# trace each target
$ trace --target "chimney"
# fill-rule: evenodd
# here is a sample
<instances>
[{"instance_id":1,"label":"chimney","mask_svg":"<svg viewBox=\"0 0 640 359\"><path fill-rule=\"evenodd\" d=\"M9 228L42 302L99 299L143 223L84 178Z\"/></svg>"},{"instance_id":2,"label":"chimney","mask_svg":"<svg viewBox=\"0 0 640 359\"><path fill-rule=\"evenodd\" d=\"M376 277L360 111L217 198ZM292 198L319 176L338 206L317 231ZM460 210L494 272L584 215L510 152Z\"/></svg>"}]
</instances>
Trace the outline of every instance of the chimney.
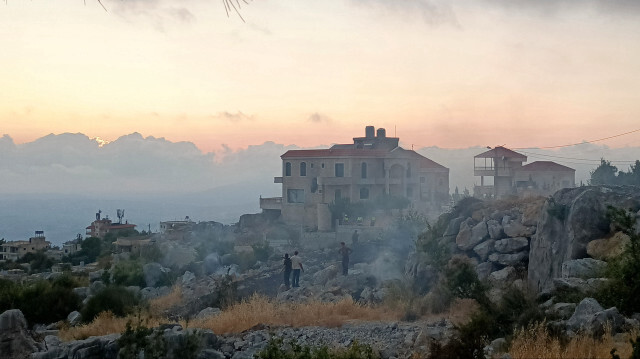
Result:
<instances>
[{"instance_id":1,"label":"chimney","mask_svg":"<svg viewBox=\"0 0 640 359\"><path fill-rule=\"evenodd\" d=\"M380 138L385 138L386 136L386 130L383 128L378 128L377 133L377 137Z\"/></svg>"},{"instance_id":2,"label":"chimney","mask_svg":"<svg viewBox=\"0 0 640 359\"><path fill-rule=\"evenodd\" d=\"M374 126L366 126L365 129L365 137L368 138L374 138L375 129Z\"/></svg>"}]
</instances>

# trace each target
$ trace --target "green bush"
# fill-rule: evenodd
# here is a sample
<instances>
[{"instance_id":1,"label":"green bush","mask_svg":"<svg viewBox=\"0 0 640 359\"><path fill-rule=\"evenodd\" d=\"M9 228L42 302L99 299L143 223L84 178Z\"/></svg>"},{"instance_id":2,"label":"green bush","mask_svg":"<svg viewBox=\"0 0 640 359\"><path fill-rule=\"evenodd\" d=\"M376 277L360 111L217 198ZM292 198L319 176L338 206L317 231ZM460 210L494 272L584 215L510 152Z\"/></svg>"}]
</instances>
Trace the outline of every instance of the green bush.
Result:
<instances>
[{"instance_id":1,"label":"green bush","mask_svg":"<svg viewBox=\"0 0 640 359\"><path fill-rule=\"evenodd\" d=\"M18 261L18 263L28 263L30 267L30 273L38 273L50 270L54 262L53 260L44 253L44 250L39 250L41 251L27 253L21 258Z\"/></svg>"},{"instance_id":2,"label":"green bush","mask_svg":"<svg viewBox=\"0 0 640 359\"><path fill-rule=\"evenodd\" d=\"M100 313L104 311L110 311L117 316L124 316L133 312L140 303L140 298L124 287L120 286L109 286L104 289L89 299L89 300L81 312L83 320L86 322L90 322Z\"/></svg>"},{"instance_id":3,"label":"green bush","mask_svg":"<svg viewBox=\"0 0 640 359\"><path fill-rule=\"evenodd\" d=\"M253 250L256 260L264 262L266 262L273 253L273 248L269 246L269 242L267 241L262 241L261 243L255 244L251 246Z\"/></svg>"},{"instance_id":4,"label":"green bush","mask_svg":"<svg viewBox=\"0 0 640 359\"><path fill-rule=\"evenodd\" d=\"M262 351L256 354L256 358L261 359L377 359L381 357L371 346L354 341L348 348L331 350L327 346L313 347L306 345L300 345L295 340L285 341L281 338L277 337L273 337Z\"/></svg>"},{"instance_id":5,"label":"green bush","mask_svg":"<svg viewBox=\"0 0 640 359\"><path fill-rule=\"evenodd\" d=\"M610 280L600 288L595 297L603 306L608 307L614 306L620 310L624 314L629 315L635 312L640 312L640 281L637 280L640 278L640 237L635 230L635 216L634 212L608 206L607 217L611 223L610 227L623 232L630 237L630 241L623 254L608 263L607 270L607 276Z\"/></svg>"},{"instance_id":6,"label":"green bush","mask_svg":"<svg viewBox=\"0 0 640 359\"><path fill-rule=\"evenodd\" d=\"M112 275L113 283L117 285L128 286L136 286L145 287L146 283L144 277L143 267L141 263L136 260L130 260L118 262L115 266L112 271Z\"/></svg>"},{"instance_id":7,"label":"green bush","mask_svg":"<svg viewBox=\"0 0 640 359\"><path fill-rule=\"evenodd\" d=\"M33 324L38 323L42 324L55 322L66 318L69 313L80 308L81 300L72 290L76 284L74 280L67 276L63 276L53 281L40 280L30 284L22 285L3 280L0 281L0 312L9 309L20 309L29 323Z\"/></svg>"}]
</instances>

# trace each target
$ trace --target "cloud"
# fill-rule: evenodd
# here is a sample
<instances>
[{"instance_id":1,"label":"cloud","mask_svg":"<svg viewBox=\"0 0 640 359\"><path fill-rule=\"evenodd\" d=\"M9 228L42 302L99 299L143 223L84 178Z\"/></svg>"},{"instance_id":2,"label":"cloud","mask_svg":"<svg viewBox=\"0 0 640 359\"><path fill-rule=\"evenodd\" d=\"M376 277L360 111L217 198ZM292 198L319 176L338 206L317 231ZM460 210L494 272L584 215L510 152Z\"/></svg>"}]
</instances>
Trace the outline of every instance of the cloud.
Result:
<instances>
[{"instance_id":1,"label":"cloud","mask_svg":"<svg viewBox=\"0 0 640 359\"><path fill-rule=\"evenodd\" d=\"M348 0L353 4L402 15L405 16L420 16L423 21L430 25L450 24L456 26L459 24L450 2L442 0Z\"/></svg>"},{"instance_id":2,"label":"cloud","mask_svg":"<svg viewBox=\"0 0 640 359\"><path fill-rule=\"evenodd\" d=\"M227 121L232 122L251 121L255 120L255 116L251 115L247 115L240 111L236 113L232 113L225 111L223 112L219 112L218 114L209 116L213 119L218 119Z\"/></svg>"},{"instance_id":3,"label":"cloud","mask_svg":"<svg viewBox=\"0 0 640 359\"><path fill-rule=\"evenodd\" d=\"M593 10L600 14L604 13L615 14L632 14L640 11L640 1L634 0L537 0L482 0L485 4L497 5L508 10L523 11L534 11L543 14L569 12L580 10Z\"/></svg>"},{"instance_id":4,"label":"cloud","mask_svg":"<svg viewBox=\"0 0 640 359\"><path fill-rule=\"evenodd\" d=\"M176 1L160 0L129 0L125 1L121 1L105 4L108 11L112 12L133 23L139 23L141 18L146 20L157 30L161 32L166 32L166 28L175 24L182 25L192 23L196 21L196 16L185 6L176 6Z\"/></svg>"},{"instance_id":5,"label":"cloud","mask_svg":"<svg viewBox=\"0 0 640 359\"><path fill-rule=\"evenodd\" d=\"M315 112L309 116L307 120L310 122L317 123L329 123L333 121L330 117L324 114L317 112Z\"/></svg>"}]
</instances>

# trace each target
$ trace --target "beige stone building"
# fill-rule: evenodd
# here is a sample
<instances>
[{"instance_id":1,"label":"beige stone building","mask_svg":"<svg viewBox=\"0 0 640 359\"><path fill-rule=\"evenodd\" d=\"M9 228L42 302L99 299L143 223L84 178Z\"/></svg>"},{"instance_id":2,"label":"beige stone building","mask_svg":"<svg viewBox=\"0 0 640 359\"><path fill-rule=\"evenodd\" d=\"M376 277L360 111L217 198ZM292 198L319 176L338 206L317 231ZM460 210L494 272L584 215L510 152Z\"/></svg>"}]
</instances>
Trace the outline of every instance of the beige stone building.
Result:
<instances>
[{"instance_id":1,"label":"beige stone building","mask_svg":"<svg viewBox=\"0 0 640 359\"><path fill-rule=\"evenodd\" d=\"M108 218L101 218L101 211L96 212L96 220L86 227L86 235L91 237L102 238L108 233L117 233L121 231L134 230L136 226L135 224L129 224L128 221L124 223L114 223Z\"/></svg>"},{"instance_id":2,"label":"beige stone building","mask_svg":"<svg viewBox=\"0 0 640 359\"><path fill-rule=\"evenodd\" d=\"M28 253L34 253L41 250L46 250L50 248L50 242L47 241L43 231L35 231L35 235L28 240L22 241L10 241L5 243L0 246L0 259L5 260L10 260L15 261L21 258Z\"/></svg>"},{"instance_id":3,"label":"beige stone building","mask_svg":"<svg viewBox=\"0 0 640 359\"><path fill-rule=\"evenodd\" d=\"M421 211L437 210L443 205L449 202L449 169L413 151L400 148L398 137L387 137L385 129L379 128L376 132L373 126L366 126L365 136L353 138L353 144L337 144L328 149L306 150L290 150L282 155L282 176L274 178L274 183L282 183L282 197L260 199L260 207L266 211L280 211L283 221L288 224L298 224L321 230L330 230L332 223L328 205L338 199L346 197L352 202L373 201L383 195L389 195L408 198L411 208Z\"/></svg>"},{"instance_id":4,"label":"beige stone building","mask_svg":"<svg viewBox=\"0 0 640 359\"><path fill-rule=\"evenodd\" d=\"M551 161L537 161L524 165L527 160L527 156L501 146L497 146L474 157L474 175L480 177L480 185L474 187L474 196L484 198L498 198L510 195L549 195L560 189L565 188L575 187L575 170ZM487 176L494 182L488 185Z\"/></svg>"}]
</instances>

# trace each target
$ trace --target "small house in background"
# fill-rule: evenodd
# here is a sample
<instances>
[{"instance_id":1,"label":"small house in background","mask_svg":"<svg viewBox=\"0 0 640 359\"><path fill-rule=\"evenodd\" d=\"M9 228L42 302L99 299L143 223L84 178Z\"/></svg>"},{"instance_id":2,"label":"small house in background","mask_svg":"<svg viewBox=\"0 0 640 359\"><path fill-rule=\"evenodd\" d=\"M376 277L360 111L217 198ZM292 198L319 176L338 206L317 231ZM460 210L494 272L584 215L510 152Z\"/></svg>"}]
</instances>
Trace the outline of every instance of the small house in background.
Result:
<instances>
[{"instance_id":1,"label":"small house in background","mask_svg":"<svg viewBox=\"0 0 640 359\"><path fill-rule=\"evenodd\" d=\"M64 255L69 255L78 252L82 249L81 242L82 242L82 238L80 234L78 234L75 240L65 242L62 247L62 251Z\"/></svg>"},{"instance_id":2,"label":"small house in background","mask_svg":"<svg viewBox=\"0 0 640 359\"><path fill-rule=\"evenodd\" d=\"M501 146L497 146L474 157L474 175L480 177L480 185L474 187L474 196L482 198L498 198L510 195L549 195L560 189L565 188L575 187L575 170L566 166L550 161L537 161L527 164L522 164L527 161L527 156ZM485 183L488 176L493 180L492 184Z\"/></svg>"},{"instance_id":3,"label":"small house in background","mask_svg":"<svg viewBox=\"0 0 640 359\"><path fill-rule=\"evenodd\" d=\"M0 246L0 259L16 261L28 253L34 253L41 250L46 250L51 247L51 243L47 241L43 231L35 231L35 235L27 241L10 241L5 243Z\"/></svg>"},{"instance_id":4,"label":"small house in background","mask_svg":"<svg viewBox=\"0 0 640 359\"><path fill-rule=\"evenodd\" d=\"M515 181L516 189L518 193L536 195L550 195L563 188L568 188L575 187L575 169L550 161L537 161L524 165L520 170L516 172Z\"/></svg>"},{"instance_id":5,"label":"small house in background","mask_svg":"<svg viewBox=\"0 0 640 359\"><path fill-rule=\"evenodd\" d=\"M134 254L139 255L144 248L152 244L153 242L150 236L137 236L133 237L120 237L114 242L115 246L116 253L130 253Z\"/></svg>"},{"instance_id":6,"label":"small house in background","mask_svg":"<svg viewBox=\"0 0 640 359\"><path fill-rule=\"evenodd\" d=\"M96 214L96 220L91 223L86 229L86 235L91 237L104 238L105 235L109 233L113 233L117 234L118 232L130 230L134 230L136 226L135 224L130 224L126 220L124 224L122 221L124 214L124 210L118 209L118 217L119 221L117 223L113 223L108 217L104 218L101 218L102 211L100 209Z\"/></svg>"},{"instance_id":7,"label":"small house in background","mask_svg":"<svg viewBox=\"0 0 640 359\"><path fill-rule=\"evenodd\" d=\"M192 229L195 224L195 222L190 219L187 215L184 220L180 221L166 221L160 222L160 233L163 239L174 240L183 240L188 237Z\"/></svg>"}]
</instances>

